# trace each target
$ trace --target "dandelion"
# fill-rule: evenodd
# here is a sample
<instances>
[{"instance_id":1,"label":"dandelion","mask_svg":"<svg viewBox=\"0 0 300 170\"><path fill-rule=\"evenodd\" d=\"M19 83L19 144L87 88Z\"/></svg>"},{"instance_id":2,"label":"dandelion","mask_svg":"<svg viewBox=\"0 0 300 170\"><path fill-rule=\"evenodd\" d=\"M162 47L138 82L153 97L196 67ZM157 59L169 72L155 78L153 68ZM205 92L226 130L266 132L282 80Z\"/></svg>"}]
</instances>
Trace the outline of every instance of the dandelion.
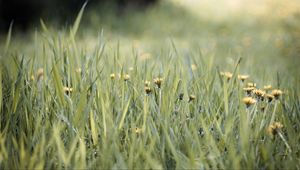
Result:
<instances>
[{"instance_id":1,"label":"dandelion","mask_svg":"<svg viewBox=\"0 0 300 170\"><path fill-rule=\"evenodd\" d=\"M266 85L262 88L265 90L267 90L267 91L272 89L272 86L270 85Z\"/></svg>"},{"instance_id":2,"label":"dandelion","mask_svg":"<svg viewBox=\"0 0 300 170\"><path fill-rule=\"evenodd\" d=\"M266 93L265 91L257 89L256 89L254 90L253 91L253 92L256 96L258 98L262 100L263 100L263 98Z\"/></svg>"},{"instance_id":3,"label":"dandelion","mask_svg":"<svg viewBox=\"0 0 300 170\"><path fill-rule=\"evenodd\" d=\"M189 97L189 101L187 102L190 102L196 99L196 96L194 95L190 95Z\"/></svg>"},{"instance_id":4,"label":"dandelion","mask_svg":"<svg viewBox=\"0 0 300 170\"><path fill-rule=\"evenodd\" d=\"M44 73L44 72L43 68L39 68L37 72L37 80L43 79Z\"/></svg>"},{"instance_id":5,"label":"dandelion","mask_svg":"<svg viewBox=\"0 0 300 170\"><path fill-rule=\"evenodd\" d=\"M247 97L243 98L243 103L245 103L247 107L248 107L256 103L257 102L254 98L250 97Z\"/></svg>"},{"instance_id":6,"label":"dandelion","mask_svg":"<svg viewBox=\"0 0 300 170\"><path fill-rule=\"evenodd\" d=\"M128 81L130 79L130 75L129 74L125 74L123 77L124 81Z\"/></svg>"},{"instance_id":7,"label":"dandelion","mask_svg":"<svg viewBox=\"0 0 300 170\"><path fill-rule=\"evenodd\" d=\"M73 88L68 87L64 87L63 90L67 95L73 92Z\"/></svg>"},{"instance_id":8,"label":"dandelion","mask_svg":"<svg viewBox=\"0 0 300 170\"><path fill-rule=\"evenodd\" d=\"M228 79L226 80L230 80L232 78L233 74L229 72L221 72L220 74L225 77Z\"/></svg>"},{"instance_id":9,"label":"dandelion","mask_svg":"<svg viewBox=\"0 0 300 170\"><path fill-rule=\"evenodd\" d=\"M267 98L268 102L271 102L274 98L275 97L271 94L266 94L265 97Z\"/></svg>"},{"instance_id":10,"label":"dandelion","mask_svg":"<svg viewBox=\"0 0 300 170\"><path fill-rule=\"evenodd\" d=\"M247 87L243 88L244 92L245 90L248 96L249 95L251 94L254 89L255 91L255 88L253 87Z\"/></svg>"},{"instance_id":11,"label":"dandelion","mask_svg":"<svg viewBox=\"0 0 300 170\"><path fill-rule=\"evenodd\" d=\"M156 78L155 77L154 82L157 86L159 88L161 88L161 83L162 85L163 78Z\"/></svg>"},{"instance_id":12,"label":"dandelion","mask_svg":"<svg viewBox=\"0 0 300 170\"><path fill-rule=\"evenodd\" d=\"M144 89L147 95L149 95L152 91L153 90L149 87L145 87Z\"/></svg>"},{"instance_id":13,"label":"dandelion","mask_svg":"<svg viewBox=\"0 0 300 170\"><path fill-rule=\"evenodd\" d=\"M109 75L111 76L110 77L112 80L115 79L115 74L113 73Z\"/></svg>"},{"instance_id":14,"label":"dandelion","mask_svg":"<svg viewBox=\"0 0 300 170\"><path fill-rule=\"evenodd\" d=\"M250 75L238 75L238 79L242 81L243 82L250 77L248 76Z\"/></svg>"},{"instance_id":15,"label":"dandelion","mask_svg":"<svg viewBox=\"0 0 300 170\"><path fill-rule=\"evenodd\" d=\"M256 87L256 83L250 82L248 84L247 82L247 87L254 87L255 88Z\"/></svg>"},{"instance_id":16,"label":"dandelion","mask_svg":"<svg viewBox=\"0 0 300 170\"><path fill-rule=\"evenodd\" d=\"M276 98L274 99L278 99L283 93L281 90L275 89L271 92L271 96L272 95Z\"/></svg>"},{"instance_id":17,"label":"dandelion","mask_svg":"<svg viewBox=\"0 0 300 170\"><path fill-rule=\"evenodd\" d=\"M147 79L144 83L145 86L148 87L150 86L150 81L147 81Z\"/></svg>"}]
</instances>

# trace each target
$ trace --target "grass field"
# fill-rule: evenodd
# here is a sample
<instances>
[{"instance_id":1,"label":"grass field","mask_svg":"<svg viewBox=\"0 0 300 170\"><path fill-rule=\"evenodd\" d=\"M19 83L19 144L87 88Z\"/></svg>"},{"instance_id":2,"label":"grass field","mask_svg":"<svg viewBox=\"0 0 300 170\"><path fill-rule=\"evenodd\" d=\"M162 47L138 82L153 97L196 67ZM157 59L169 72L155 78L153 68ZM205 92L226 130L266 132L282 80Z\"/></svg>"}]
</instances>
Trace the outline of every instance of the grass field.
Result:
<instances>
[{"instance_id":1,"label":"grass field","mask_svg":"<svg viewBox=\"0 0 300 170\"><path fill-rule=\"evenodd\" d=\"M10 29L7 35L0 37L0 53L1 57L0 80L0 169L6 169L242 169L300 169L300 49L300 17L285 11L271 14L272 10L267 13L247 11L245 15L240 15L239 11L225 15L230 9L222 11L215 15L208 10L212 16L205 16L203 11L197 14L195 7L182 7L180 0L173 3L162 3L143 12L127 13L123 17L109 13L106 17L98 18L95 11L84 13L82 8L75 22L70 26L56 26L41 20L41 26L25 35Z\"/></svg>"}]
</instances>

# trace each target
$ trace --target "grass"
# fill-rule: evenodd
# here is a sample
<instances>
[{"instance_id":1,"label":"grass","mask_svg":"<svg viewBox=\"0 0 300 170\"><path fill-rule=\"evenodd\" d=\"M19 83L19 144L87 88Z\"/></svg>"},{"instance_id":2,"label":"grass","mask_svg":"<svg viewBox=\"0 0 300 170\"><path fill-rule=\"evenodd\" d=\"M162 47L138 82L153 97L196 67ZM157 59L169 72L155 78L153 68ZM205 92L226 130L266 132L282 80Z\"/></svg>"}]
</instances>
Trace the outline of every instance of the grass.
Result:
<instances>
[{"instance_id":1,"label":"grass","mask_svg":"<svg viewBox=\"0 0 300 170\"><path fill-rule=\"evenodd\" d=\"M8 34L6 43L1 47L0 98L1 119L0 124L0 169L128 169L284 169L299 169L300 109L299 69L295 66L299 60L292 60L294 56L284 55L279 47L272 41L278 37L289 38L283 27L275 30L269 26L250 27L243 25L236 27L235 22L209 23L203 29L212 34L216 32L217 36L205 36L200 30L198 39L192 36L197 32L185 33L181 37L174 27L174 38L161 42L157 41L160 34L155 30L146 37L141 32L139 45L132 45L133 38L122 37L116 41L113 33L108 32L108 39L102 31L93 39L84 39L84 31L78 30L83 11L81 10L73 26L67 29L56 30L50 28L43 22L40 30L33 32L32 44L25 44L21 38L13 40L11 28ZM242 102L246 94L243 89L248 82L255 82L260 90L265 85L271 84L274 89L281 89L284 93L276 100L269 102L256 99L256 103L248 107ZM283 123L283 128L273 125L273 134L269 134L268 128L274 121ZM238 79L238 74L249 74L250 78L243 82ZM147 95L145 91L145 80L152 82L148 86L152 91ZM232 75L230 80L219 72L230 71ZM244 28L252 31L247 34L234 32ZM162 78L161 88L153 81L158 78ZM154 16L150 9L146 15L152 20ZM159 8L153 11L165 12ZM275 32L275 37L269 36ZM181 28L187 32L188 28ZM128 28L125 34L132 29ZM124 34L115 30L120 35ZM136 19L142 22L141 18Z\"/></svg>"}]
</instances>

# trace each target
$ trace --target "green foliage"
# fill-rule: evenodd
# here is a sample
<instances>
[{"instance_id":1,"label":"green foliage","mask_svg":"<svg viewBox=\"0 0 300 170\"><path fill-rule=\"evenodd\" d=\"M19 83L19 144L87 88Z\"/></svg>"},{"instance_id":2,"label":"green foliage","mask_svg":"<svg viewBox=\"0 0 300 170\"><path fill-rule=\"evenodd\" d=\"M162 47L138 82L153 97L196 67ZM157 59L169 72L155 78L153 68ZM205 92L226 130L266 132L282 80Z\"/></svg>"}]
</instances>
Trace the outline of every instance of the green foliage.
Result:
<instances>
[{"instance_id":1,"label":"green foliage","mask_svg":"<svg viewBox=\"0 0 300 170\"><path fill-rule=\"evenodd\" d=\"M145 58L145 54L141 54L135 48L130 52L122 50L123 44L119 42L112 47L106 42L102 31L93 49L86 49L77 38L76 34L82 14L82 10L70 32L63 30L57 33L50 29L41 20L43 32L35 32L34 53L26 54L21 48L15 51L6 47L1 59L0 76L0 169L7 169L133 169L291 169L299 169L300 110L299 79L288 72L272 72L274 65L259 65L254 58L247 58L247 54L254 54L245 46L246 55L240 55L227 65L214 53L193 48L187 50L177 46L177 39L171 41L160 48L154 45L153 54ZM284 92L278 99L271 102L257 100L257 103L248 107L242 102L246 94L243 89L249 81L257 83L257 89L270 83ZM268 125L274 120L283 124L280 135L271 136L267 131ZM225 52L226 48L219 44L215 51L226 56L232 55ZM240 73L250 73L250 79L243 82L238 79ZM150 82L151 93L147 94L144 89L146 79ZM228 70L233 73L230 79L223 76L219 72ZM152 80L159 77L163 78L160 89ZM266 59L271 60L271 50L266 48L264 52ZM259 47L250 47L257 52ZM15 45L10 41L9 47ZM126 80L126 74L131 76ZM190 99L193 94L196 99ZM273 61L282 61L277 58ZM114 73L114 77L109 76Z\"/></svg>"}]
</instances>

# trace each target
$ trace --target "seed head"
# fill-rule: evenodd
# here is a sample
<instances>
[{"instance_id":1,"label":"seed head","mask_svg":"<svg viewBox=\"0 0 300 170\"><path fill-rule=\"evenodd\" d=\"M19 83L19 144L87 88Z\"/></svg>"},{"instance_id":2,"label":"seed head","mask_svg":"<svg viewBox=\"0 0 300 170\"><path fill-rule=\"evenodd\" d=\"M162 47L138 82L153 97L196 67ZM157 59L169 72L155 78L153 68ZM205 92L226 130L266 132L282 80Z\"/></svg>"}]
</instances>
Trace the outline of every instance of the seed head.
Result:
<instances>
[{"instance_id":1,"label":"seed head","mask_svg":"<svg viewBox=\"0 0 300 170\"><path fill-rule=\"evenodd\" d=\"M283 127L283 126L284 125L279 122L274 122L273 124L269 125L269 126L267 130L270 135L274 136L278 134Z\"/></svg>"},{"instance_id":2,"label":"seed head","mask_svg":"<svg viewBox=\"0 0 300 170\"><path fill-rule=\"evenodd\" d=\"M284 93L282 91L278 89L274 89L271 93L275 98L276 99L277 99Z\"/></svg>"},{"instance_id":3,"label":"seed head","mask_svg":"<svg viewBox=\"0 0 300 170\"><path fill-rule=\"evenodd\" d=\"M257 102L254 98L250 97L247 97L243 98L243 103L245 103L247 107L248 107L256 103Z\"/></svg>"},{"instance_id":4,"label":"seed head","mask_svg":"<svg viewBox=\"0 0 300 170\"><path fill-rule=\"evenodd\" d=\"M154 82L157 86L159 88L161 88L161 85L163 81L163 78L156 78L155 77Z\"/></svg>"},{"instance_id":5,"label":"seed head","mask_svg":"<svg viewBox=\"0 0 300 170\"><path fill-rule=\"evenodd\" d=\"M238 79L242 81L243 82L250 77L248 76L250 75L238 75Z\"/></svg>"}]
</instances>

